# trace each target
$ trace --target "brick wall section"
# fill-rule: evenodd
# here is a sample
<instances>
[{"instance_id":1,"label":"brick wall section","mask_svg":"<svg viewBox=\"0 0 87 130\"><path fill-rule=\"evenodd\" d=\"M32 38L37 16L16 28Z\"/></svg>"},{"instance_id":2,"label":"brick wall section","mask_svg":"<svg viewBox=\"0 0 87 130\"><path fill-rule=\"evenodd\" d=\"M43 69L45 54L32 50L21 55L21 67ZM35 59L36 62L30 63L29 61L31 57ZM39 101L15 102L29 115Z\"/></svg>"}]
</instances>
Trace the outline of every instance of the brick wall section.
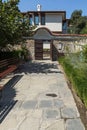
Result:
<instances>
[{"instance_id":1,"label":"brick wall section","mask_svg":"<svg viewBox=\"0 0 87 130\"><path fill-rule=\"evenodd\" d=\"M26 45L28 50L29 50L30 57L33 61L35 58L35 51L34 44L35 44L34 40L26 40Z\"/></svg>"}]
</instances>

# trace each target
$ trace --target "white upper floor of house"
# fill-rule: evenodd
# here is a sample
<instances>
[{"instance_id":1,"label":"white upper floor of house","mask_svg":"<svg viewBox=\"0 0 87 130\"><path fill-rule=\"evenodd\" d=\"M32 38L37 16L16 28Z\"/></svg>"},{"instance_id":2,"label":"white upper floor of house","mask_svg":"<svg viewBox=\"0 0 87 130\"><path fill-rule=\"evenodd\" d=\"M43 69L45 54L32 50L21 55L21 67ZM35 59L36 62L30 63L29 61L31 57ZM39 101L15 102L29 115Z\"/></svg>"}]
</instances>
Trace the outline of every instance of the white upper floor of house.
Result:
<instances>
[{"instance_id":1,"label":"white upper floor of house","mask_svg":"<svg viewBox=\"0 0 87 130\"><path fill-rule=\"evenodd\" d=\"M68 25L66 18L66 11L41 11L40 9L40 5L37 5L37 11L29 11L23 14L26 14L27 13L29 17L29 24L32 26L36 26L36 30L38 28L44 27L48 29L52 32L57 33L67 33L67 23Z\"/></svg>"}]
</instances>

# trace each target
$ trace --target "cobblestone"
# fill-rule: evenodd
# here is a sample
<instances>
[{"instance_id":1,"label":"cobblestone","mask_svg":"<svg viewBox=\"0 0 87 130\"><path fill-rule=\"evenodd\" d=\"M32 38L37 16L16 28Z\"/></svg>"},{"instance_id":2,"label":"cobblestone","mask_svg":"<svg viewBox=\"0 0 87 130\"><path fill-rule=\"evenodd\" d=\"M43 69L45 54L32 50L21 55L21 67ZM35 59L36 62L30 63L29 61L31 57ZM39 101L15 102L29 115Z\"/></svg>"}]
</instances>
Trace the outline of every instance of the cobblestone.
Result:
<instances>
[{"instance_id":1,"label":"cobblestone","mask_svg":"<svg viewBox=\"0 0 87 130\"><path fill-rule=\"evenodd\" d=\"M85 130L85 129L80 119L68 119L66 122L66 130Z\"/></svg>"},{"instance_id":2,"label":"cobblestone","mask_svg":"<svg viewBox=\"0 0 87 130\"><path fill-rule=\"evenodd\" d=\"M14 88L9 88L11 87L5 89L3 94L5 94L4 98L4 102L17 102L10 108L9 106L9 111L6 113L5 109L8 107L4 104L0 109L1 109L0 113L0 117L2 116L3 121L2 119L0 126L0 130L85 130L85 128L80 118L80 116L73 97L71 92L68 86L67 85L66 80L64 77L64 75L57 62L45 61L34 61L30 63L28 63L28 62L23 65L20 70L20 75L24 73L23 77L20 80L17 84L15 84ZM58 96L46 96L46 94L53 94ZM13 94L10 95L12 96L8 96L8 92Z\"/></svg>"}]
</instances>

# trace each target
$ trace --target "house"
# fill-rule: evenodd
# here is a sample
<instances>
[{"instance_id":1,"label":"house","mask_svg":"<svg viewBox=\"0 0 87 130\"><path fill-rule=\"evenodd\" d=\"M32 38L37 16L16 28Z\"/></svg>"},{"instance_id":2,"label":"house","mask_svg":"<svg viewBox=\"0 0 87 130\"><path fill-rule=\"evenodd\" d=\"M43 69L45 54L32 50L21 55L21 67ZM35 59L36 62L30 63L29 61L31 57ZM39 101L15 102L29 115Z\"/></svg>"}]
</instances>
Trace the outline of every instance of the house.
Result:
<instances>
[{"instance_id":1,"label":"house","mask_svg":"<svg viewBox=\"0 0 87 130\"><path fill-rule=\"evenodd\" d=\"M66 11L42 11L41 9L41 5L37 5L37 11L29 11L21 14L26 15L26 14L28 15L29 23L31 27L34 26L36 27L34 31L34 36L33 34L32 38L27 37L23 37L27 40L27 47L28 47L31 54L31 59L40 60L46 59L57 60L58 58L59 53L64 51L65 48L67 48L65 43L67 43L68 46L71 46L71 48L76 48L71 44L72 40L74 42L77 38L78 40L78 36L74 35L71 35L67 34L68 20L66 18Z\"/></svg>"},{"instance_id":2,"label":"house","mask_svg":"<svg viewBox=\"0 0 87 130\"><path fill-rule=\"evenodd\" d=\"M27 13L29 17L29 24L32 26L36 26L37 28L35 29L39 28L44 27L50 30L51 32L56 33L66 33L67 31L67 24L66 15L66 11L41 11L41 6L39 5L37 5L37 11L28 11Z\"/></svg>"}]
</instances>

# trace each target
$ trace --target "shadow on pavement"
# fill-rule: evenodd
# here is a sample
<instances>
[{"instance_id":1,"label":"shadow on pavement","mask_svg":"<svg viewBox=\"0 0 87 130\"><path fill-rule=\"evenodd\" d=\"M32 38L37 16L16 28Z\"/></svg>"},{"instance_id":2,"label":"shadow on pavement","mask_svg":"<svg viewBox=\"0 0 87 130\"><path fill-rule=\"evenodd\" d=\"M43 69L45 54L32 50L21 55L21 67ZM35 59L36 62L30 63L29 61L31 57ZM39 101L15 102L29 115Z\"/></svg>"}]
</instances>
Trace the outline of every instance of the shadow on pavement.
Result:
<instances>
[{"instance_id":1,"label":"shadow on pavement","mask_svg":"<svg viewBox=\"0 0 87 130\"><path fill-rule=\"evenodd\" d=\"M27 62L19 67L18 72L20 73L24 72L25 74L32 73L61 73L62 75L62 73L58 68L57 64L53 63L40 62L34 61L32 62Z\"/></svg>"},{"instance_id":2,"label":"shadow on pavement","mask_svg":"<svg viewBox=\"0 0 87 130\"><path fill-rule=\"evenodd\" d=\"M10 111L17 102L18 101L14 101L14 97L16 96L16 92L14 87L17 82L22 78L22 75L17 75L15 76L4 85L4 88L2 92L2 98L0 102L0 124L2 122Z\"/></svg>"},{"instance_id":3,"label":"shadow on pavement","mask_svg":"<svg viewBox=\"0 0 87 130\"><path fill-rule=\"evenodd\" d=\"M0 123L2 123L2 122L10 111L16 103L18 101L13 101L15 100L11 101L4 102L0 109Z\"/></svg>"}]
</instances>

